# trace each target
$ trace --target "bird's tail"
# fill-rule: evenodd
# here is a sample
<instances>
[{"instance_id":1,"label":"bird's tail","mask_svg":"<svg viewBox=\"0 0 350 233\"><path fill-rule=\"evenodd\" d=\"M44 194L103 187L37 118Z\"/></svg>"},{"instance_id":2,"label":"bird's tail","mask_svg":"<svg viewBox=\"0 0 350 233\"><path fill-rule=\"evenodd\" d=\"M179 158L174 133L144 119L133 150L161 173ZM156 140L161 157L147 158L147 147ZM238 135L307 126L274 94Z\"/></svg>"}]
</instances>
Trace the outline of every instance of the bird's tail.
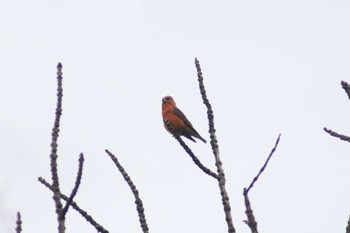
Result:
<instances>
[{"instance_id":1,"label":"bird's tail","mask_svg":"<svg viewBox=\"0 0 350 233\"><path fill-rule=\"evenodd\" d=\"M199 139L205 143L206 143L206 140L198 134L197 137Z\"/></svg>"}]
</instances>

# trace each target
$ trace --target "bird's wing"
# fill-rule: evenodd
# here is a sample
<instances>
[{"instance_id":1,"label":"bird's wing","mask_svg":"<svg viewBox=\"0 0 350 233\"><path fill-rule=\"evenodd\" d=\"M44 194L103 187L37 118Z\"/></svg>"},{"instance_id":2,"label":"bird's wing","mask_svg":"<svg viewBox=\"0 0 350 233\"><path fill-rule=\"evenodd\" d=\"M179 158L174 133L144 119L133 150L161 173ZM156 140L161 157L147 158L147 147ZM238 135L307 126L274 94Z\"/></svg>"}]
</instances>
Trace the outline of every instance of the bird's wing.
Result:
<instances>
[{"instance_id":1,"label":"bird's wing","mask_svg":"<svg viewBox=\"0 0 350 233\"><path fill-rule=\"evenodd\" d=\"M177 116L182 120L184 121L186 125L187 125L191 128L193 128L192 124L191 123L187 118L183 112L179 109L175 107L173 110L173 113Z\"/></svg>"},{"instance_id":2,"label":"bird's wing","mask_svg":"<svg viewBox=\"0 0 350 233\"><path fill-rule=\"evenodd\" d=\"M175 115L185 122L185 124L193 131L188 134L184 134L184 136L195 142L196 142L191 136L197 137L205 143L206 143L206 140L199 135L199 134L194 128L190 122L187 118L182 111L175 107L173 110L174 115Z\"/></svg>"}]
</instances>

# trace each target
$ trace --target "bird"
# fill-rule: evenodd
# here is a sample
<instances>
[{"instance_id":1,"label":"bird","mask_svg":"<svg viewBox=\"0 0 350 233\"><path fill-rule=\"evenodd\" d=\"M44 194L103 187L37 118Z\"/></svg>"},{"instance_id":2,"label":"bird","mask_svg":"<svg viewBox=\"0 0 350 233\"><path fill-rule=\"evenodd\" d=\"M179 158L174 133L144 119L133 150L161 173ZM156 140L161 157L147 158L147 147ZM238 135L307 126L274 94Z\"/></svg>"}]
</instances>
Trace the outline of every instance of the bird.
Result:
<instances>
[{"instance_id":1,"label":"bird","mask_svg":"<svg viewBox=\"0 0 350 233\"><path fill-rule=\"evenodd\" d=\"M172 96L166 96L162 98L162 114L164 126L167 131L171 134L175 136L183 136L194 142L196 142L194 138L193 137L197 138L206 143L206 141L194 128L183 112L179 109L178 109L174 100Z\"/></svg>"}]
</instances>

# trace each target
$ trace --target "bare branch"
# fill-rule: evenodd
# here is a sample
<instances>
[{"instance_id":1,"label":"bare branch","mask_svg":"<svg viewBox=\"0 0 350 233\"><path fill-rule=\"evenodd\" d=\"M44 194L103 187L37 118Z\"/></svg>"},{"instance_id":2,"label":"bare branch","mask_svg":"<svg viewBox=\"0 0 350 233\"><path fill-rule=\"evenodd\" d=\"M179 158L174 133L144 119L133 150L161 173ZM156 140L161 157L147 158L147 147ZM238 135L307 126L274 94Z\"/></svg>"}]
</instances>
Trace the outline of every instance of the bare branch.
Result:
<instances>
[{"instance_id":1,"label":"bare branch","mask_svg":"<svg viewBox=\"0 0 350 233\"><path fill-rule=\"evenodd\" d=\"M264 164L261 168L259 172L256 177L255 176L252 182L251 182L249 186L244 192L248 193L252 187L253 187L255 183L259 178L261 174L262 174L266 167L270 159L274 153L278 145L280 138L281 134L280 133L276 141L275 145L271 151L267 159Z\"/></svg>"},{"instance_id":2,"label":"bare branch","mask_svg":"<svg viewBox=\"0 0 350 233\"><path fill-rule=\"evenodd\" d=\"M62 67L61 63L58 63L57 70L57 102L55 116L54 126L52 131L51 152L50 156L51 160L51 169L53 193L53 199L55 203L55 207L58 221L58 229L60 233L65 232L65 223L64 216L61 215L62 209L62 205L61 200L59 195L60 191L59 184L59 179L57 170L57 149L58 145L57 142L59 134L60 128L60 119L62 112L62 98L63 94L62 83Z\"/></svg>"},{"instance_id":3,"label":"bare branch","mask_svg":"<svg viewBox=\"0 0 350 233\"><path fill-rule=\"evenodd\" d=\"M205 173L210 176L211 176L216 179L218 179L218 175L203 165L200 161L194 154L191 150L180 137L181 136L174 136L174 137L180 144L183 148L189 155L197 166Z\"/></svg>"},{"instance_id":4,"label":"bare branch","mask_svg":"<svg viewBox=\"0 0 350 233\"><path fill-rule=\"evenodd\" d=\"M61 218L64 218L67 212L70 205L71 205L72 201L77 193L79 187L81 182L83 168L84 158L84 156L82 152L79 157L79 164L78 171L75 183L75 185L69 198L65 206L62 211L62 215L65 215Z\"/></svg>"},{"instance_id":5,"label":"bare branch","mask_svg":"<svg viewBox=\"0 0 350 233\"><path fill-rule=\"evenodd\" d=\"M340 139L341 140L348 142L350 142L350 137L345 135L343 135L331 130L324 127L323 130L332 136ZM341 81L341 85L344 90L346 93L349 99L350 99L350 86L347 82L343 81ZM346 233L350 233L350 215L348 220L346 229Z\"/></svg>"},{"instance_id":6,"label":"bare branch","mask_svg":"<svg viewBox=\"0 0 350 233\"><path fill-rule=\"evenodd\" d=\"M244 221L249 227L250 228L252 233L258 233L257 224L257 223L254 216L253 211L251 207L250 202L248 195L248 192L245 187L243 192L245 204L246 210L245 212L247 216L248 221Z\"/></svg>"},{"instance_id":7,"label":"bare branch","mask_svg":"<svg viewBox=\"0 0 350 233\"><path fill-rule=\"evenodd\" d=\"M248 225L251 230L252 233L258 233L257 224L256 220L255 219L248 195L248 194L250 190L254 185L257 180L258 180L260 176L264 171L267 166L269 161L274 153L279 143L280 138L281 134L279 134L279 135L274 146L269 155L263 166L261 168L257 175L258 176L255 176L253 180L250 184L248 188L244 188L243 193L245 204L246 210L245 212L247 216L248 221L245 221Z\"/></svg>"},{"instance_id":8,"label":"bare branch","mask_svg":"<svg viewBox=\"0 0 350 233\"><path fill-rule=\"evenodd\" d=\"M343 88L348 96L349 100L350 98L350 86L347 82L343 81L341 81L342 88Z\"/></svg>"},{"instance_id":9,"label":"bare branch","mask_svg":"<svg viewBox=\"0 0 350 233\"><path fill-rule=\"evenodd\" d=\"M21 216L20 212L17 212L17 216L16 227L16 233L21 233L22 229L22 223Z\"/></svg>"},{"instance_id":10,"label":"bare branch","mask_svg":"<svg viewBox=\"0 0 350 233\"><path fill-rule=\"evenodd\" d=\"M199 85L200 92L204 103L207 108L207 114L209 125L209 131L211 140L210 142L213 152L215 159L215 164L217 168L218 177L218 181L223 204L229 233L235 233L235 229L233 223L230 204L228 194L226 190L225 183L226 183L225 176L220 156L219 148L217 138L215 133L216 131L214 125L214 116L213 112L212 107L207 97L202 74L201 68L199 62L197 58L195 58L195 64L196 66Z\"/></svg>"},{"instance_id":11,"label":"bare branch","mask_svg":"<svg viewBox=\"0 0 350 233\"><path fill-rule=\"evenodd\" d=\"M88 221L97 231L97 232L108 233L108 231L106 230L99 224L85 211L80 208L76 202L72 200L70 205ZM40 177L38 179L40 183L41 183L45 186L52 191L53 191L53 186L49 184L46 180ZM61 198L67 202L68 202L69 198L65 195L61 193L59 193L60 197Z\"/></svg>"},{"instance_id":12,"label":"bare branch","mask_svg":"<svg viewBox=\"0 0 350 233\"><path fill-rule=\"evenodd\" d=\"M135 203L137 207L137 210L139 217L140 224L142 229L144 233L148 233L149 231L148 225L147 224L142 201L139 196L139 193L136 187L129 176L125 170L121 165L116 157L112 153L107 150L105 150L107 154L111 157L112 160L115 164L125 180L129 186L135 198Z\"/></svg>"},{"instance_id":13,"label":"bare branch","mask_svg":"<svg viewBox=\"0 0 350 233\"><path fill-rule=\"evenodd\" d=\"M344 141L350 142L350 137L345 135L343 135L331 130L324 127L324 131L331 135L331 136L336 137ZM347 94L350 100L350 86L347 82L343 81L341 81L342 88L344 89Z\"/></svg>"},{"instance_id":14,"label":"bare branch","mask_svg":"<svg viewBox=\"0 0 350 233\"><path fill-rule=\"evenodd\" d=\"M336 132L326 128L323 128L325 132L326 132L332 136L340 139L341 140L345 141L350 142L350 137L345 135L340 134Z\"/></svg>"}]
</instances>

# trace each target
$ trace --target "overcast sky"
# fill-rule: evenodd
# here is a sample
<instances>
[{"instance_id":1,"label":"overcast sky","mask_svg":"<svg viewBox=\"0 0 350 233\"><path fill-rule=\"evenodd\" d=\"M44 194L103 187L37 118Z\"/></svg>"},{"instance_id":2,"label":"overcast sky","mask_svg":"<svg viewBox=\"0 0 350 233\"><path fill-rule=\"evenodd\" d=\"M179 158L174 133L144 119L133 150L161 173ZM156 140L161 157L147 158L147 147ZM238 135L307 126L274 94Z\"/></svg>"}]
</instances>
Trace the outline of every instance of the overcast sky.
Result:
<instances>
[{"instance_id":1,"label":"overcast sky","mask_svg":"<svg viewBox=\"0 0 350 233\"><path fill-rule=\"evenodd\" d=\"M176 141L164 130L161 117L161 97L171 94L202 137L209 140L206 112L199 93L194 58L198 58L201 64L208 96L214 109L216 127L235 227L238 233L251 232L242 221L246 219L242 192L259 170L274 144L278 134L282 134L280 144L266 171L249 194L260 232L309 233L344 232L350 211L350 144L331 137L322 130L326 127L350 136L350 102L340 85L341 80L350 81L350 2L345 0L243 1L168 1L154 0L136 1L48 0L14 1L0 0L0 7L0 232L14 232L17 211L22 212L23 232L56 232L57 224L51 193L36 180L40 175L50 182L49 153L56 101L56 66L59 61L63 66L63 112L58 152L59 173L62 193L69 194L74 184L80 151L85 154L85 162L82 183L75 201L110 232L141 232L133 197L127 185L104 150L108 149L117 156L139 189L144 205L150 231L154 233L197 232L227 232L217 182L197 168ZM71 208L67 216L67 232L95 232L94 228ZM215 171L214 160L209 144L185 140L205 165Z\"/></svg>"}]
</instances>

